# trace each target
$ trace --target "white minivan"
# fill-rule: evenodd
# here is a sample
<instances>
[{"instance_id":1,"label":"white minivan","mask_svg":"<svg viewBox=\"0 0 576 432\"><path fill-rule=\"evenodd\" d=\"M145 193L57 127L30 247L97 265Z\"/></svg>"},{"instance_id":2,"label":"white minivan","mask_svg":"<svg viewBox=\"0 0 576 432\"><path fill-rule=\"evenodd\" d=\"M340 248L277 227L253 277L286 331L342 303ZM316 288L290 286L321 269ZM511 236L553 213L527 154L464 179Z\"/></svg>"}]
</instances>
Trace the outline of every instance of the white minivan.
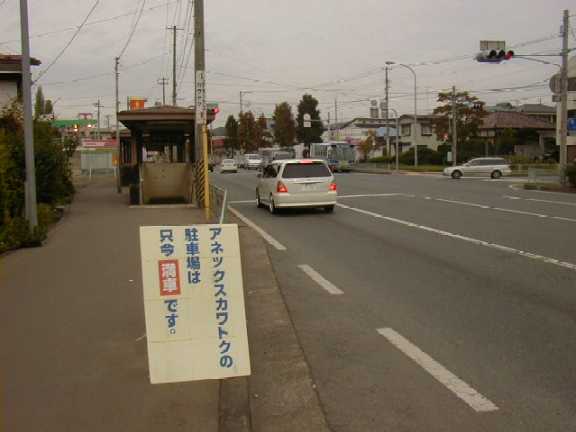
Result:
<instances>
[{"instance_id":1,"label":"white minivan","mask_svg":"<svg viewBox=\"0 0 576 432\"><path fill-rule=\"evenodd\" d=\"M277 160L265 166L260 174L258 174L259 179L256 191L257 206L262 207L266 206L271 213L276 213L279 208L306 208L315 207L322 208L329 213L333 212L337 197L337 189L333 174L324 160L308 159L299 160L291 159L289 160Z\"/></svg>"}]
</instances>

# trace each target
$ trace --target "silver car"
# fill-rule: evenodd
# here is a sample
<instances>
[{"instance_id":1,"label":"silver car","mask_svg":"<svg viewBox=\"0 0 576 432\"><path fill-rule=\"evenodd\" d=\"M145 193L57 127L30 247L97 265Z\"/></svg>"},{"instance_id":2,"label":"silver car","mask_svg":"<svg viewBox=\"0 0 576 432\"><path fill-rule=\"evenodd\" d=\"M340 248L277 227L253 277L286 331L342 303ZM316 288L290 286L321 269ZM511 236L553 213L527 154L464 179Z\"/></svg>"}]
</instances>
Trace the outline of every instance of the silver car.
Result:
<instances>
[{"instance_id":1,"label":"silver car","mask_svg":"<svg viewBox=\"0 0 576 432\"><path fill-rule=\"evenodd\" d=\"M292 159L275 161L265 166L260 174L256 192L257 207L267 207L271 213L276 213L279 208L306 208L315 207L322 208L329 213L333 212L337 197L337 189L333 175L324 160L306 159L301 160Z\"/></svg>"},{"instance_id":2,"label":"silver car","mask_svg":"<svg viewBox=\"0 0 576 432\"><path fill-rule=\"evenodd\" d=\"M462 165L445 168L443 173L445 176L449 176L455 179L458 179L464 176L483 176L490 177L493 179L497 179L503 176L508 176L512 174L511 167L505 159L492 157L494 158L478 158L472 159L468 162Z\"/></svg>"}]
</instances>

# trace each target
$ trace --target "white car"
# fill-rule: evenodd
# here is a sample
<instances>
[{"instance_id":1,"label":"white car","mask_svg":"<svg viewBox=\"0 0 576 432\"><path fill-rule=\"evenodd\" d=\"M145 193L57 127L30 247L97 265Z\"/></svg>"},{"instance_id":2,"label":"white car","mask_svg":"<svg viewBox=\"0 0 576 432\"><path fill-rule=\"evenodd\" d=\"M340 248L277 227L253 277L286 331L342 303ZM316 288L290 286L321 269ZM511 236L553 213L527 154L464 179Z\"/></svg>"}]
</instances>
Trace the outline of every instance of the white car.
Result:
<instances>
[{"instance_id":1,"label":"white car","mask_svg":"<svg viewBox=\"0 0 576 432\"><path fill-rule=\"evenodd\" d=\"M264 167L262 173L258 175L259 179L256 191L257 206L262 208L266 205L271 213L276 213L278 209L287 208L306 208L315 207L322 208L329 213L333 212L337 198L337 189L333 175L324 160L308 159L301 160L292 159L288 160L277 160Z\"/></svg>"},{"instance_id":2,"label":"white car","mask_svg":"<svg viewBox=\"0 0 576 432\"><path fill-rule=\"evenodd\" d=\"M497 179L503 176L508 176L512 174L512 171L510 166L506 160L502 158L497 158L478 158L472 159L468 162L462 165L445 168L443 174L451 177L454 179L458 179L464 176L483 176L490 177L493 179Z\"/></svg>"},{"instance_id":3,"label":"white car","mask_svg":"<svg viewBox=\"0 0 576 432\"><path fill-rule=\"evenodd\" d=\"M237 173L238 169L237 165L235 160L231 159L223 159L220 166L220 171L221 173L230 172Z\"/></svg>"},{"instance_id":4,"label":"white car","mask_svg":"<svg viewBox=\"0 0 576 432\"><path fill-rule=\"evenodd\" d=\"M258 169L261 167L262 163L262 159L260 155L256 154L245 154L244 157L244 168L249 169Z\"/></svg>"}]
</instances>

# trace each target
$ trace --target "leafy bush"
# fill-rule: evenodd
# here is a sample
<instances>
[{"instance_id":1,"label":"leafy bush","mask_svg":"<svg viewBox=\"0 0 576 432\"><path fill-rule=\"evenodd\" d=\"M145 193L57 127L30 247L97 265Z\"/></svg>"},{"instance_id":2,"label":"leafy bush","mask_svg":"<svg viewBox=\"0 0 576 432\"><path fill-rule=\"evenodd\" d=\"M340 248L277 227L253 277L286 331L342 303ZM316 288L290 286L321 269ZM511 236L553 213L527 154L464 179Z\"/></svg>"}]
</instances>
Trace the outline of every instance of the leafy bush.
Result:
<instances>
[{"instance_id":1,"label":"leafy bush","mask_svg":"<svg viewBox=\"0 0 576 432\"><path fill-rule=\"evenodd\" d=\"M392 163L394 158L393 157L385 156L378 156L380 157L375 157L368 160L369 163Z\"/></svg>"},{"instance_id":2,"label":"leafy bush","mask_svg":"<svg viewBox=\"0 0 576 432\"><path fill-rule=\"evenodd\" d=\"M441 153L428 148L419 146L418 151L418 163L424 165L443 165L443 158ZM399 158L401 164L406 165L414 165L414 148L410 148L409 150L401 154Z\"/></svg>"},{"instance_id":3,"label":"leafy bush","mask_svg":"<svg viewBox=\"0 0 576 432\"><path fill-rule=\"evenodd\" d=\"M576 164L572 164L566 167L565 173L571 186L576 188Z\"/></svg>"},{"instance_id":4,"label":"leafy bush","mask_svg":"<svg viewBox=\"0 0 576 432\"><path fill-rule=\"evenodd\" d=\"M14 105L0 113L0 252L20 247L40 245L46 237L48 225L58 219L53 206L70 202L74 192L69 164L68 155L50 125L45 122L35 122L34 127L36 172L39 226L32 231L24 218L24 197L25 171L22 117L18 106Z\"/></svg>"}]
</instances>

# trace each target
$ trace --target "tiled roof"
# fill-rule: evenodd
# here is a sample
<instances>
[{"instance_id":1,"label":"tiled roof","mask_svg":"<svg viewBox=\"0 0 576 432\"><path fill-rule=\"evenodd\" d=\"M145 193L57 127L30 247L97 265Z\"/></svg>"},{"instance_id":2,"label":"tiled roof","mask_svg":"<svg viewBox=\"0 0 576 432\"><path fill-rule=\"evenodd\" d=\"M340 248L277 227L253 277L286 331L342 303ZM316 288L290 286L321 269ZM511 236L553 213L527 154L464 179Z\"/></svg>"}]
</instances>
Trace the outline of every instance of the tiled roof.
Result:
<instances>
[{"instance_id":1,"label":"tiled roof","mask_svg":"<svg viewBox=\"0 0 576 432\"><path fill-rule=\"evenodd\" d=\"M487 115L483 120L483 124L480 129L535 129L552 130L556 127L552 124L525 114L516 112L495 112Z\"/></svg>"},{"instance_id":2,"label":"tiled roof","mask_svg":"<svg viewBox=\"0 0 576 432\"><path fill-rule=\"evenodd\" d=\"M21 55L3 54L0 53L0 65L5 64L9 64L11 65L16 64L20 64L21 62ZM41 64L41 62L37 59L31 57L31 65L37 66Z\"/></svg>"}]
</instances>

